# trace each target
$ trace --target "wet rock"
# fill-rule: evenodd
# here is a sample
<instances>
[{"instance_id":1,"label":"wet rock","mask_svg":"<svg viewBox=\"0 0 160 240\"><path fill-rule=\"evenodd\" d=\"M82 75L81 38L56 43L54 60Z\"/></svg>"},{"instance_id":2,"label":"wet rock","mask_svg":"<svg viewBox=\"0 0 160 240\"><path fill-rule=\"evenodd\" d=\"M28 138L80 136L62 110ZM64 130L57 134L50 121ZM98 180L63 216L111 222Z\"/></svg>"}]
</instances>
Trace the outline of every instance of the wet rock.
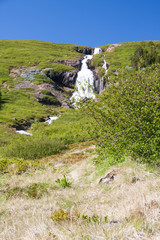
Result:
<instances>
[{"instance_id":1,"label":"wet rock","mask_svg":"<svg viewBox=\"0 0 160 240\"><path fill-rule=\"evenodd\" d=\"M77 46L76 48L75 46L75 51L81 53L85 54L86 55L93 55L94 51L94 48L82 48Z\"/></svg>"}]
</instances>

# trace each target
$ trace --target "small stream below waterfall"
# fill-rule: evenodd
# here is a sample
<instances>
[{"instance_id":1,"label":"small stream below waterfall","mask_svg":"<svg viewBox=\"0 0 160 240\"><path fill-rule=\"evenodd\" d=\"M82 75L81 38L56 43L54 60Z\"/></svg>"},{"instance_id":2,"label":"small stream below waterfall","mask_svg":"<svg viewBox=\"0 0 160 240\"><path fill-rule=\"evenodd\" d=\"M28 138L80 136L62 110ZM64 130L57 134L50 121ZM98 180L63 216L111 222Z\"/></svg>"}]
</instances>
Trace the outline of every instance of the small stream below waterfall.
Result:
<instances>
[{"instance_id":1,"label":"small stream below waterfall","mask_svg":"<svg viewBox=\"0 0 160 240\"><path fill-rule=\"evenodd\" d=\"M48 123L49 126L53 121L57 120L60 116L52 116L54 117L49 117L48 120L47 120L43 123ZM24 135L33 136L33 134L28 132L26 131L28 130L16 130L16 134L17 133Z\"/></svg>"},{"instance_id":2,"label":"small stream below waterfall","mask_svg":"<svg viewBox=\"0 0 160 240\"><path fill-rule=\"evenodd\" d=\"M16 130L16 134L17 133L24 135L33 136L32 133L29 133L25 130Z\"/></svg>"},{"instance_id":3,"label":"small stream below waterfall","mask_svg":"<svg viewBox=\"0 0 160 240\"><path fill-rule=\"evenodd\" d=\"M54 116L52 117L48 117L50 118L46 121L44 122L49 124L48 125L52 124L51 123L59 118L58 116Z\"/></svg>"},{"instance_id":4,"label":"small stream below waterfall","mask_svg":"<svg viewBox=\"0 0 160 240\"><path fill-rule=\"evenodd\" d=\"M94 86L95 78L93 73L88 67L88 61L92 59L94 55L99 54L103 51L102 50L101 48L95 48L94 51L93 55L86 55L82 61L82 65L80 70L78 73L75 86L75 91L70 99L75 104L82 100L86 98L90 98L94 99L95 97L94 90ZM105 70L105 75L107 75L107 64L105 59L102 68L106 69ZM103 89L103 77L100 81L100 91L104 90Z\"/></svg>"}]
</instances>

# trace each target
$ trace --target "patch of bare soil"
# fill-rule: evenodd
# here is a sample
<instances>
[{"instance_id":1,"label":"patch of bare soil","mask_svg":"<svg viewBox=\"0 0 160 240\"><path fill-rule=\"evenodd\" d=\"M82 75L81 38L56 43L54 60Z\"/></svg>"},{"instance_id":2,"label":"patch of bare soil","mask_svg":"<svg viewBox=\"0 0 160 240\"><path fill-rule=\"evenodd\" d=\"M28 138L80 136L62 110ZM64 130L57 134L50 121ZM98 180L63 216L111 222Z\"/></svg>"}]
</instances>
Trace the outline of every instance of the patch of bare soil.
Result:
<instances>
[{"instance_id":1,"label":"patch of bare soil","mask_svg":"<svg viewBox=\"0 0 160 240\"><path fill-rule=\"evenodd\" d=\"M121 44L113 44L109 46L106 50L108 52L113 52L113 50L117 47L121 46Z\"/></svg>"}]
</instances>

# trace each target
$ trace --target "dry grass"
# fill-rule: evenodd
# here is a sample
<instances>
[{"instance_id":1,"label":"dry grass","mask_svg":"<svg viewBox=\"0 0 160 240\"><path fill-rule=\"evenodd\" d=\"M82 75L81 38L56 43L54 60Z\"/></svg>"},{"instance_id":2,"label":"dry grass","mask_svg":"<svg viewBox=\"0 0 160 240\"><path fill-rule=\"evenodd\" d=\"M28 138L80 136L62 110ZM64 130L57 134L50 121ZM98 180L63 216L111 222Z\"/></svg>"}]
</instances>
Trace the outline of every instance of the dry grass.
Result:
<instances>
[{"instance_id":1,"label":"dry grass","mask_svg":"<svg viewBox=\"0 0 160 240\"><path fill-rule=\"evenodd\" d=\"M111 239L115 240L124 239L141 239L146 240L151 239L156 240L160 239L160 180L159 175L145 170L144 166L128 161L120 165L114 166L106 170L106 174L114 169L117 173L114 180L109 184L98 184L100 178L95 167L91 162L95 155L93 146L78 144L68 151L62 154L46 159L46 168L42 170L38 170L34 173L28 173L20 175L4 176L0 179L4 181L0 186L1 190L18 186L23 188L34 183L46 183L50 185L54 184L58 178L62 178L64 173L72 183L70 188L66 188L58 187L49 189L49 193L44 193L43 197L39 199L35 199L23 197L13 197L7 200L3 194L0 199L0 239L5 240L53 240L51 239L65 240L73 239L80 240L95 239L99 240L104 239ZM69 212L70 216L66 220L61 218L59 222L51 218L52 213L59 208ZM95 213L98 217L98 222L89 221L81 217L84 215L92 218ZM108 223L103 219L108 215ZM119 221L116 223L110 223L114 219Z\"/></svg>"}]
</instances>

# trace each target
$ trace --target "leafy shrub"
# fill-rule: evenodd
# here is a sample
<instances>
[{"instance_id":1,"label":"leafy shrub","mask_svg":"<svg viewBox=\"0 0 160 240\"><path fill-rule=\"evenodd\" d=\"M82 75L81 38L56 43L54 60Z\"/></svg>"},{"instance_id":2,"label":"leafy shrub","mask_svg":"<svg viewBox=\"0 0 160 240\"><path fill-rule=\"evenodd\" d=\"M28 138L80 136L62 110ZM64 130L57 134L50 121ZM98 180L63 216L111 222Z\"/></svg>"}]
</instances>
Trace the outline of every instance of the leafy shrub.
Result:
<instances>
[{"instance_id":1,"label":"leafy shrub","mask_svg":"<svg viewBox=\"0 0 160 240\"><path fill-rule=\"evenodd\" d=\"M157 53L157 49L153 42L149 42L147 46L150 48L148 49L144 43L144 47L139 45L135 50L134 54L135 55L131 56L131 62L132 66L138 68L139 64L141 68L142 67L146 67L153 64L158 63L160 63L160 57Z\"/></svg>"},{"instance_id":2,"label":"leafy shrub","mask_svg":"<svg viewBox=\"0 0 160 240\"><path fill-rule=\"evenodd\" d=\"M132 156L134 159L152 164L160 165L159 158L160 160L160 125L159 121L160 117L160 71L158 67L157 69L144 69L137 72L133 72L126 76L125 74L125 79L118 78L118 84L113 84L107 88L104 94L100 98L100 103L90 103L86 108L86 112L90 113L90 118L94 119L94 123L90 129L90 133L95 137L100 148L100 155L99 160L100 164L104 159L110 157L114 162L121 161L125 155Z\"/></svg>"}]
</instances>

